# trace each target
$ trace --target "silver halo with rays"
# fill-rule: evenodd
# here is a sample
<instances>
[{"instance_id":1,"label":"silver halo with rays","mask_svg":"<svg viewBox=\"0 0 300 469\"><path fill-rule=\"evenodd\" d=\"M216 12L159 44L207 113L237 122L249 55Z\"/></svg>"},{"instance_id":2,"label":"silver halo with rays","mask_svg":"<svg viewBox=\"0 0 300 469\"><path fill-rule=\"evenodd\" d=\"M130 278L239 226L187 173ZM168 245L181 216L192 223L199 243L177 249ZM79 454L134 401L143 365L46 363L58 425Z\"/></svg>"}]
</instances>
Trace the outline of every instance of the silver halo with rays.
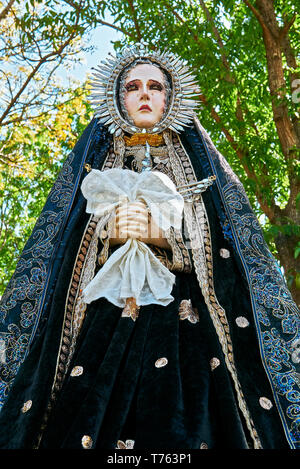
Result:
<instances>
[{"instance_id":1,"label":"silver halo with rays","mask_svg":"<svg viewBox=\"0 0 300 469\"><path fill-rule=\"evenodd\" d=\"M190 72L187 62L172 53L165 51L161 52L157 51L148 50L144 44L139 43L132 46L127 46L114 57L111 53L109 58L102 61L98 66L93 68L92 77L90 80L91 89L90 100L95 110L94 118L98 118L99 122L107 126L110 133L118 135L123 131L132 134L139 132L150 133L159 133L167 129L180 133L186 127L190 126L193 120L194 112L199 103L192 98L199 94L199 89L195 78ZM169 74L172 80L170 101L168 110L160 122L150 128L142 129L128 122L122 117L118 104L118 80L124 69L138 58L146 58L157 64Z\"/></svg>"}]
</instances>

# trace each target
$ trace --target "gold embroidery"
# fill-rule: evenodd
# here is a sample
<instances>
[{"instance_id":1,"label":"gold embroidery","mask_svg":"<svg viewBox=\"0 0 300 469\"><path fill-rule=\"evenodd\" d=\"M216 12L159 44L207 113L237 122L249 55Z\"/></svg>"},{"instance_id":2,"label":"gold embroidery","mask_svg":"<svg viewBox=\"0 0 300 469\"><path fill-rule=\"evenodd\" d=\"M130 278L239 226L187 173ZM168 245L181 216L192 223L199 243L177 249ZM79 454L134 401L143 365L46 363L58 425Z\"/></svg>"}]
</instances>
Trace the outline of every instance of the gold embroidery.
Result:
<instances>
[{"instance_id":1,"label":"gold embroidery","mask_svg":"<svg viewBox=\"0 0 300 469\"><path fill-rule=\"evenodd\" d=\"M188 250L185 245L180 230L176 230L172 227L166 231L165 236L172 249L173 258L170 267L170 271L178 271L182 272L191 273L192 267L190 256Z\"/></svg>"},{"instance_id":2,"label":"gold embroidery","mask_svg":"<svg viewBox=\"0 0 300 469\"><path fill-rule=\"evenodd\" d=\"M119 137L114 136L114 153L111 153L105 164L102 169L102 170L109 169L110 167L119 168L123 168L125 149L125 142L123 137L123 133Z\"/></svg>"},{"instance_id":3,"label":"gold embroidery","mask_svg":"<svg viewBox=\"0 0 300 469\"><path fill-rule=\"evenodd\" d=\"M136 302L135 298L127 298L125 307L124 307L122 312L121 317L132 317L130 318L135 322L138 317L140 308L136 303Z\"/></svg>"},{"instance_id":4,"label":"gold embroidery","mask_svg":"<svg viewBox=\"0 0 300 469\"><path fill-rule=\"evenodd\" d=\"M167 267L170 271L173 270L173 264L169 257L168 252L169 251L162 248L158 248L160 247L154 245L148 244L149 249L150 249L157 259L166 267Z\"/></svg>"},{"instance_id":5,"label":"gold embroidery","mask_svg":"<svg viewBox=\"0 0 300 469\"><path fill-rule=\"evenodd\" d=\"M67 309L71 316L72 333L70 339L70 344L68 358L65 364L65 373L66 373L70 362L73 355L77 340L85 315L87 305L83 300L81 293L84 288L92 279L94 275L96 265L98 241L99 236L110 215L109 214L99 219L100 218L92 216L82 240L77 259L77 263L75 265L75 274L76 288L74 285L74 289L70 288L67 304ZM71 287L73 284L72 279L71 281ZM72 294L74 299L72 301Z\"/></svg>"},{"instance_id":6,"label":"gold embroidery","mask_svg":"<svg viewBox=\"0 0 300 469\"><path fill-rule=\"evenodd\" d=\"M102 237L100 239L103 245L103 247L98 258L98 262L100 266L105 265L103 264L107 261L109 254L109 239L107 236L104 240ZM106 230L101 230L104 231Z\"/></svg>"}]
</instances>

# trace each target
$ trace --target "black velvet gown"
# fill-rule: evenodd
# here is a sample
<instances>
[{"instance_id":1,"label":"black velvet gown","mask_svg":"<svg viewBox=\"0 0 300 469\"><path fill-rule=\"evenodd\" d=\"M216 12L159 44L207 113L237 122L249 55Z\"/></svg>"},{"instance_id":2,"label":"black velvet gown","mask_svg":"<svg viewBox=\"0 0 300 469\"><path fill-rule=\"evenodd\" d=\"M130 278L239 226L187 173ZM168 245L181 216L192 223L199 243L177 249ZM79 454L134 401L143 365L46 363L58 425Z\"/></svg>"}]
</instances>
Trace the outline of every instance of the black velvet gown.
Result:
<instances>
[{"instance_id":1,"label":"black velvet gown","mask_svg":"<svg viewBox=\"0 0 300 469\"><path fill-rule=\"evenodd\" d=\"M82 448L82 438L87 435L92 439L94 448L115 449L119 442L134 441L134 449L162 449L235 448L247 448L247 431L240 415L219 344L198 286L197 280L193 271L191 274L177 273L173 291L174 301L167 306L153 305L141 307L138 318L134 321L129 317L121 317L121 309L101 298L90 305L80 335L76 352L69 370L75 369L80 373L69 373L49 418L40 443L39 448ZM10 413L12 420L5 425L13 424L23 403L29 399L33 402L30 411L23 414L22 425L27 427L25 447L34 447L38 438L46 391L53 377L49 371L55 367L55 350L60 339L61 326L57 315L52 314L53 324L49 323L44 333L34 347L16 379L25 386L18 403L10 401ZM53 311L64 310L64 278L70 275L70 257L75 253L73 242L81 238L82 223L74 233L61 270L52 305ZM185 299L190 301L198 315L181 319L179 313L180 302ZM38 380L32 384L30 373L39 363L39 369L34 371ZM214 370L212 358L218 358L221 363ZM228 265L228 259L223 259L223 263Z\"/></svg>"}]
</instances>

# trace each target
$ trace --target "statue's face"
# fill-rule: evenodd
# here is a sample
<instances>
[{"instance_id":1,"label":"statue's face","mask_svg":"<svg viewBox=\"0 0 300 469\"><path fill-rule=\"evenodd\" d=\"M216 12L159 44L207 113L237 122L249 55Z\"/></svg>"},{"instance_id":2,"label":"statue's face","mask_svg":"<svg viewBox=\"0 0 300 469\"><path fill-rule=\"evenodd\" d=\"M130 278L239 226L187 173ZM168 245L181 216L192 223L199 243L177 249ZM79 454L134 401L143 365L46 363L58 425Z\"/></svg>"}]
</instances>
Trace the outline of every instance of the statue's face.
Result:
<instances>
[{"instance_id":1,"label":"statue's face","mask_svg":"<svg viewBox=\"0 0 300 469\"><path fill-rule=\"evenodd\" d=\"M125 92L124 101L127 112L129 116L137 127L144 128L150 128L160 121L164 113L166 98L166 92L163 73L156 66L149 64L140 64L129 71L125 81Z\"/></svg>"}]
</instances>

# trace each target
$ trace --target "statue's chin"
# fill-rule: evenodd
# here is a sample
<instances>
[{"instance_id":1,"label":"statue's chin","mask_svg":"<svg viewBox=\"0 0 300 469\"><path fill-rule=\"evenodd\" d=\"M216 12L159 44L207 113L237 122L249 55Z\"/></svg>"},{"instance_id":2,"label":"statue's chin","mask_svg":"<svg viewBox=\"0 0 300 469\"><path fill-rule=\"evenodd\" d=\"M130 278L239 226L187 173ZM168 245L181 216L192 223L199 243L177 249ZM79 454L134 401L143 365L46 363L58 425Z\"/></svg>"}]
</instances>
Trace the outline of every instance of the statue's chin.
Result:
<instances>
[{"instance_id":1,"label":"statue's chin","mask_svg":"<svg viewBox=\"0 0 300 469\"><path fill-rule=\"evenodd\" d=\"M134 125L142 129L147 129L151 128L157 124L159 120L155 119L140 119L135 121L134 120Z\"/></svg>"}]
</instances>

